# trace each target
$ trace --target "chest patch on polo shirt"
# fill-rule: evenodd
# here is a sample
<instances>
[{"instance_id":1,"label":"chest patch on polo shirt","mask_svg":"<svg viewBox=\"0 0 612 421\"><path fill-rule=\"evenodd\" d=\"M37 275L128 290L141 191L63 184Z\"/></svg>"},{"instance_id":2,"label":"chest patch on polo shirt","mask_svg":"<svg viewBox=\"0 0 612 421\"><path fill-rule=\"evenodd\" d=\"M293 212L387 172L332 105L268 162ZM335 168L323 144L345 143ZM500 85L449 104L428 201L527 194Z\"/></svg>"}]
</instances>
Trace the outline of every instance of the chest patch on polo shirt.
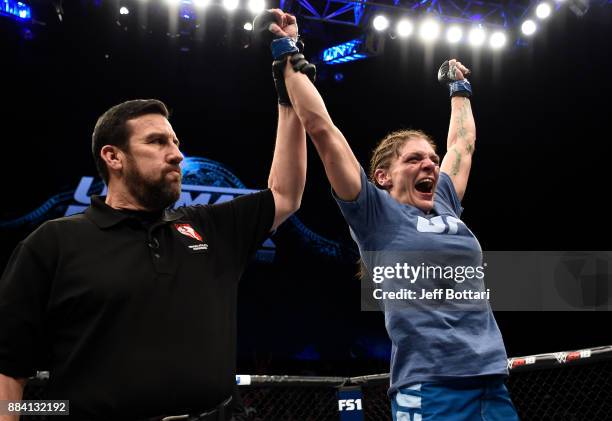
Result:
<instances>
[{"instance_id":1,"label":"chest patch on polo shirt","mask_svg":"<svg viewBox=\"0 0 612 421\"><path fill-rule=\"evenodd\" d=\"M178 232L182 234L195 239L199 241L202 241L202 237L195 230L190 224L175 224L175 226Z\"/></svg>"},{"instance_id":2,"label":"chest patch on polo shirt","mask_svg":"<svg viewBox=\"0 0 612 421\"><path fill-rule=\"evenodd\" d=\"M189 224L174 224L176 231L183 235L184 242L187 246L192 252L200 252L204 251L208 249L208 244L204 243L201 235Z\"/></svg>"}]
</instances>

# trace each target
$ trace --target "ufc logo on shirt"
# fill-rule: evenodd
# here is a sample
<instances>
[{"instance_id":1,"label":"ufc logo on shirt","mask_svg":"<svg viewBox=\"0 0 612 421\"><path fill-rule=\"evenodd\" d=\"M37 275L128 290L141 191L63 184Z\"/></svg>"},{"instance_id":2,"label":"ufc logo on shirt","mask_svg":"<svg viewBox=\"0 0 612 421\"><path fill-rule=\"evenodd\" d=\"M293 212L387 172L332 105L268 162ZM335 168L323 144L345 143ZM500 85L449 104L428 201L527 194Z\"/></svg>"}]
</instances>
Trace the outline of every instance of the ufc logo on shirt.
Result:
<instances>
[{"instance_id":1,"label":"ufc logo on shirt","mask_svg":"<svg viewBox=\"0 0 612 421\"><path fill-rule=\"evenodd\" d=\"M448 230L447 234L457 234L459 228L459 224L464 224L461 220L450 216L443 217L446 219L446 223L442 216L438 216L428 219L418 216L417 223L417 231L427 233L442 233Z\"/></svg>"}]
</instances>

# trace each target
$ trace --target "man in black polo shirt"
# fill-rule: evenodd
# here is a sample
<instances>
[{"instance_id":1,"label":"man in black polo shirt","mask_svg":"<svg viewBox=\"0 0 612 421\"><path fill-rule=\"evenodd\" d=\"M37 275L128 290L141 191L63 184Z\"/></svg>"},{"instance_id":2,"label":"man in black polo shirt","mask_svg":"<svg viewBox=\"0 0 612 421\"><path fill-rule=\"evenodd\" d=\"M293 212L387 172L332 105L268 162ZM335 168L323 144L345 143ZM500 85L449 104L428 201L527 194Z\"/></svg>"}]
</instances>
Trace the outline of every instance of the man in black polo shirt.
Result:
<instances>
[{"instance_id":1,"label":"man in black polo shirt","mask_svg":"<svg viewBox=\"0 0 612 421\"><path fill-rule=\"evenodd\" d=\"M292 107L280 106L276 145L267 190L244 196L223 204L166 209L180 197L182 154L164 104L156 100L135 100L116 105L99 118L94 131L92 146L97 168L108 186L107 197L94 197L86 213L46 222L17 246L0 281L0 400L20 400L25 379L41 366L50 368L48 399L69 399L72 418L89 420L160 419L165 415L192 414L206 420L220 420L235 386L236 304L238 281L248 261L266 236L299 207L305 181L306 159L305 133Z\"/></svg>"}]
</instances>

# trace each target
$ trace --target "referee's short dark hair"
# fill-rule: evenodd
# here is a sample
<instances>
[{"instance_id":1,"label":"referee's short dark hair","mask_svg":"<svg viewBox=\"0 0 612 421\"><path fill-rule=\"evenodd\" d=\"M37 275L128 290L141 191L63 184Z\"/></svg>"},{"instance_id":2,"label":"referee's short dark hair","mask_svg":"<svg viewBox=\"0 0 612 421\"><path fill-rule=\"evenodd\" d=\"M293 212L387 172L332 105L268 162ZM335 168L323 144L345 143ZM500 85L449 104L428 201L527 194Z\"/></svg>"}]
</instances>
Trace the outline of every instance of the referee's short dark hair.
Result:
<instances>
[{"instance_id":1,"label":"referee's short dark hair","mask_svg":"<svg viewBox=\"0 0 612 421\"><path fill-rule=\"evenodd\" d=\"M168 119L170 113L164 103L156 99L138 99L124 102L114 106L108 110L98 118L92 136L92 151L95 164L99 174L105 183L108 184L109 174L106 164L100 155L101 149L106 145L112 145L126 151L129 145L128 142L130 134L126 122L129 120L148 114L159 114Z\"/></svg>"}]
</instances>

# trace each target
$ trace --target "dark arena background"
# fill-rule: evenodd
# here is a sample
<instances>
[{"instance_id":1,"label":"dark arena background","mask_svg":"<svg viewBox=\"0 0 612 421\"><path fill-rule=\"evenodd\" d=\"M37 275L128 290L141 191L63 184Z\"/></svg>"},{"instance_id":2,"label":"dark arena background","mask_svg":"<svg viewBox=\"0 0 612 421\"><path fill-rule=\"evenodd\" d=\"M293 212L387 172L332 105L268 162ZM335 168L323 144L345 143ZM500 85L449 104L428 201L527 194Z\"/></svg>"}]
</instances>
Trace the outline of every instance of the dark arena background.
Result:
<instances>
[{"instance_id":1,"label":"dark arena background","mask_svg":"<svg viewBox=\"0 0 612 421\"><path fill-rule=\"evenodd\" d=\"M448 93L437 81L436 72L443 60L455 57L472 69L473 105L478 140L462 218L479 239L483 250L514 251L563 250L584 251L611 250L610 189L612 2L573 0L551 4L552 15L543 20L533 17L538 27L532 37L520 33L523 20L534 16L538 2L516 1L481 3L461 1L390 2L315 2L286 0L281 6L297 15L307 57L318 65L318 88L336 125L342 130L364 168L374 144L387 133L398 128L421 128L436 138L443 154L450 113ZM43 221L83 209L88 194L102 191L91 156L91 133L97 117L111 105L133 98L159 98L172 108L171 121L187 157L182 200L210 202L266 186L274 143L277 113L269 52L250 45L250 32L243 27L255 15L242 3L232 12L213 1L203 12L187 0L172 6L160 0L136 1L99 0L23 2L30 15L15 19L5 8L0 16L0 113L2 120L2 206L0 210L0 265L3 269L15 245ZM384 375L365 380L359 376L388 373L390 346L381 312L361 312L356 249L334 199L315 149L309 144L307 183L301 209L262 248L241 281L238 320L238 372L255 376L289 375L296 378L253 377L243 391L252 419L289 420L319 420L346 417L336 392L340 386L355 386L363 396L363 419L390 419ZM496 311L496 317L510 358L556 352L533 371L512 370L508 385L523 420L612 420L612 372L607 345L612 345L612 314L608 311ZM479 23L506 30L507 44L498 50L459 43L451 46L444 38L426 45L415 34L403 40L392 27L403 14L417 22L429 13L444 22ZM323 50L353 39L364 39L362 59L330 64L324 60ZM371 21L380 12L392 20L390 30L375 33ZM17 2L0 0L2 8ZM583 350L582 354L557 354Z\"/></svg>"}]
</instances>

